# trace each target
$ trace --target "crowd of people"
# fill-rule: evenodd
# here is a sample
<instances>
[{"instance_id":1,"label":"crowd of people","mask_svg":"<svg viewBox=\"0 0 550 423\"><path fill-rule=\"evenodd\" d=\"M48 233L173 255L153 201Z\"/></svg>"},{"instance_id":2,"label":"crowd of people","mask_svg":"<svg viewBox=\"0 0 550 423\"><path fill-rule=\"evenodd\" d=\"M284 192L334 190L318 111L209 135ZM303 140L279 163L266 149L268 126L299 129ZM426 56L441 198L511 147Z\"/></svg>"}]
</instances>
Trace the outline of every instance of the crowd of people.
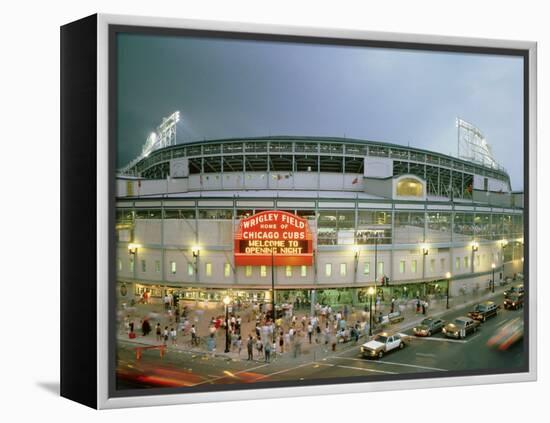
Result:
<instances>
[{"instance_id":1,"label":"crowd of people","mask_svg":"<svg viewBox=\"0 0 550 423\"><path fill-rule=\"evenodd\" d=\"M379 299L374 303L372 320L367 307L355 309L347 304L337 308L318 303L306 310L296 312L292 304L281 304L273 314L268 304L233 304L227 314L227 332L225 312L215 303L192 307L181 304L168 293L162 298L163 312L152 312L148 306L150 299L146 297L141 298L142 307L126 307L121 327L132 338L136 338L136 332L140 330L143 337L149 337L154 328L155 341L163 345L183 345L192 348L204 348L213 354L226 348L219 348L227 343L230 351L240 357L246 347L248 360L262 360L269 363L275 355L288 353L295 357L300 356L304 347L321 346L335 350L338 344L358 341L361 336L369 334L370 321L375 326L385 323ZM427 314L428 302L417 297L413 304L416 313ZM386 313L400 313L404 306L392 298L391 303L386 305ZM146 311L141 317L139 310Z\"/></svg>"}]
</instances>

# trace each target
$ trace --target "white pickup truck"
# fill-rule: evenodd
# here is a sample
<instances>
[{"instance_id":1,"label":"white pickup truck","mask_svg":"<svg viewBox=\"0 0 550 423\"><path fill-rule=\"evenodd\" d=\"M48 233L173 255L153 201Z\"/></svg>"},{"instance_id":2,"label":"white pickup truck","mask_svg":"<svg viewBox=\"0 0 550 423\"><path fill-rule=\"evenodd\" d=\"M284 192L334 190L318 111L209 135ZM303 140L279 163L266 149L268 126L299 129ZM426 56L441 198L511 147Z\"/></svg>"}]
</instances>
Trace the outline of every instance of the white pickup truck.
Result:
<instances>
[{"instance_id":1,"label":"white pickup truck","mask_svg":"<svg viewBox=\"0 0 550 423\"><path fill-rule=\"evenodd\" d=\"M361 352L364 357L377 358L381 358L388 352L397 349L403 349L406 345L407 335L399 333L391 334L384 332L377 335L372 339L361 346Z\"/></svg>"}]
</instances>

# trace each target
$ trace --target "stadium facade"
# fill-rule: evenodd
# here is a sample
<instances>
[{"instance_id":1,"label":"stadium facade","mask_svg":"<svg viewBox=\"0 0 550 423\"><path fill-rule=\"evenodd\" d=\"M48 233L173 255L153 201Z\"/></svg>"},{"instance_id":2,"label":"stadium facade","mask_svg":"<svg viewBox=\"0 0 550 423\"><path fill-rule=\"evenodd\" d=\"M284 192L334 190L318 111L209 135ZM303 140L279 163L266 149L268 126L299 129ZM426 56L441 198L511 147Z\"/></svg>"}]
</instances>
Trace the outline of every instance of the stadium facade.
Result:
<instances>
[{"instance_id":1,"label":"stadium facade","mask_svg":"<svg viewBox=\"0 0 550 423\"><path fill-rule=\"evenodd\" d=\"M219 301L228 293L244 301L271 302L272 268L277 301L340 303L361 303L366 301L367 288L374 286L383 297L413 298L418 295L446 295L448 289L451 297L487 287L494 274L496 281L523 272L523 193L512 191L508 174L500 167L394 144L341 138L283 136L199 141L150 149L117 174L116 219L117 253L116 260L118 296L130 301L148 290L153 299L162 297L166 291L178 293L179 299ZM311 238L311 261L236 263L236 238L242 220L266 211L284 211L306 220Z\"/></svg>"}]
</instances>

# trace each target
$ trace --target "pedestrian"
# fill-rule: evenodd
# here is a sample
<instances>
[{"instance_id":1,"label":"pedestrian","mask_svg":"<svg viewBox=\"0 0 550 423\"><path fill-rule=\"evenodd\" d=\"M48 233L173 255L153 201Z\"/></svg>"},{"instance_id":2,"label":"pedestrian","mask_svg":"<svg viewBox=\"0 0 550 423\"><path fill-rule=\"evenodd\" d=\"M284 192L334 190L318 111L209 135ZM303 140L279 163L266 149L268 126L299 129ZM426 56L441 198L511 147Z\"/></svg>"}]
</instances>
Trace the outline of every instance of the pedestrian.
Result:
<instances>
[{"instance_id":1,"label":"pedestrian","mask_svg":"<svg viewBox=\"0 0 550 423\"><path fill-rule=\"evenodd\" d=\"M318 345L320 342L321 329L319 325L316 325L315 328L316 336L315 340Z\"/></svg>"},{"instance_id":2,"label":"pedestrian","mask_svg":"<svg viewBox=\"0 0 550 423\"><path fill-rule=\"evenodd\" d=\"M301 353L301 341L300 334L297 334L292 344L293 346L293 354L294 358L297 358Z\"/></svg>"},{"instance_id":3,"label":"pedestrian","mask_svg":"<svg viewBox=\"0 0 550 423\"><path fill-rule=\"evenodd\" d=\"M151 329L150 325L147 319L143 319L142 324L142 330L143 336L147 336L150 333Z\"/></svg>"},{"instance_id":4,"label":"pedestrian","mask_svg":"<svg viewBox=\"0 0 550 423\"><path fill-rule=\"evenodd\" d=\"M422 309L422 314L425 315L426 315L426 302L424 301L423 300L421 305Z\"/></svg>"},{"instance_id":5,"label":"pedestrian","mask_svg":"<svg viewBox=\"0 0 550 423\"><path fill-rule=\"evenodd\" d=\"M251 335L249 335L247 343L247 351L248 355L247 360L253 360L253 351L254 343L253 339Z\"/></svg>"},{"instance_id":6,"label":"pedestrian","mask_svg":"<svg viewBox=\"0 0 550 423\"><path fill-rule=\"evenodd\" d=\"M191 328L191 344L194 345L198 345L198 341L197 336L195 325L193 324Z\"/></svg>"},{"instance_id":7,"label":"pedestrian","mask_svg":"<svg viewBox=\"0 0 550 423\"><path fill-rule=\"evenodd\" d=\"M279 335L279 343L281 355L284 351L284 334L282 330Z\"/></svg>"},{"instance_id":8,"label":"pedestrian","mask_svg":"<svg viewBox=\"0 0 550 423\"><path fill-rule=\"evenodd\" d=\"M313 327L311 323L310 321L307 327L308 338L309 340L309 344L313 344L312 343Z\"/></svg>"},{"instance_id":9,"label":"pedestrian","mask_svg":"<svg viewBox=\"0 0 550 423\"><path fill-rule=\"evenodd\" d=\"M391 313L393 313L395 309L395 299L396 298L392 297L391 302Z\"/></svg>"},{"instance_id":10,"label":"pedestrian","mask_svg":"<svg viewBox=\"0 0 550 423\"><path fill-rule=\"evenodd\" d=\"M207 349L211 354L213 358L215 356L216 344L214 334L212 334L208 337L207 342Z\"/></svg>"},{"instance_id":11,"label":"pedestrian","mask_svg":"<svg viewBox=\"0 0 550 423\"><path fill-rule=\"evenodd\" d=\"M239 337L234 330L231 330L231 348L233 352L237 347L237 342L239 338Z\"/></svg>"},{"instance_id":12,"label":"pedestrian","mask_svg":"<svg viewBox=\"0 0 550 423\"><path fill-rule=\"evenodd\" d=\"M129 322L129 330L131 333L134 332L134 322L135 321L131 320Z\"/></svg>"},{"instance_id":13,"label":"pedestrian","mask_svg":"<svg viewBox=\"0 0 550 423\"><path fill-rule=\"evenodd\" d=\"M241 352L242 348L242 339L241 335L239 335L237 340L237 344L238 356L240 357Z\"/></svg>"},{"instance_id":14,"label":"pedestrian","mask_svg":"<svg viewBox=\"0 0 550 423\"><path fill-rule=\"evenodd\" d=\"M177 342L177 331L173 328L171 328L170 331L170 335L172 343L172 345L177 345L176 340Z\"/></svg>"},{"instance_id":15,"label":"pedestrian","mask_svg":"<svg viewBox=\"0 0 550 423\"><path fill-rule=\"evenodd\" d=\"M168 326L165 326L163 333L163 335L162 339L163 345L167 345L167 342L169 338L169 333Z\"/></svg>"},{"instance_id":16,"label":"pedestrian","mask_svg":"<svg viewBox=\"0 0 550 423\"><path fill-rule=\"evenodd\" d=\"M270 341L266 342L264 349L265 353L265 362L268 363L270 362L271 346Z\"/></svg>"},{"instance_id":17,"label":"pedestrian","mask_svg":"<svg viewBox=\"0 0 550 423\"><path fill-rule=\"evenodd\" d=\"M156 338L157 342L160 342L162 339L162 331L160 323L157 323L156 328Z\"/></svg>"},{"instance_id":18,"label":"pedestrian","mask_svg":"<svg viewBox=\"0 0 550 423\"><path fill-rule=\"evenodd\" d=\"M260 338L261 337L257 337L256 344L256 348L258 352L258 358L261 358L261 356L263 352L263 345Z\"/></svg>"}]
</instances>

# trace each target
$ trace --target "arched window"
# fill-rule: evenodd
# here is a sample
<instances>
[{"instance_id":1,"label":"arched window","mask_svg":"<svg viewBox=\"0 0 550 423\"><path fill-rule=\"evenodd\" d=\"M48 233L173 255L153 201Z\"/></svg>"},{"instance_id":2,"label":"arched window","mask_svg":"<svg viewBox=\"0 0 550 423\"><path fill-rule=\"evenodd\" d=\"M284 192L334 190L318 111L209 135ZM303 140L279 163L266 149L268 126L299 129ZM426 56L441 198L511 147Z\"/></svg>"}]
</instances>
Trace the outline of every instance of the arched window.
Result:
<instances>
[{"instance_id":1,"label":"arched window","mask_svg":"<svg viewBox=\"0 0 550 423\"><path fill-rule=\"evenodd\" d=\"M418 197L422 197L423 193L423 184L419 181L415 179L411 178L402 178L397 184L397 188L396 192L397 196Z\"/></svg>"}]
</instances>

